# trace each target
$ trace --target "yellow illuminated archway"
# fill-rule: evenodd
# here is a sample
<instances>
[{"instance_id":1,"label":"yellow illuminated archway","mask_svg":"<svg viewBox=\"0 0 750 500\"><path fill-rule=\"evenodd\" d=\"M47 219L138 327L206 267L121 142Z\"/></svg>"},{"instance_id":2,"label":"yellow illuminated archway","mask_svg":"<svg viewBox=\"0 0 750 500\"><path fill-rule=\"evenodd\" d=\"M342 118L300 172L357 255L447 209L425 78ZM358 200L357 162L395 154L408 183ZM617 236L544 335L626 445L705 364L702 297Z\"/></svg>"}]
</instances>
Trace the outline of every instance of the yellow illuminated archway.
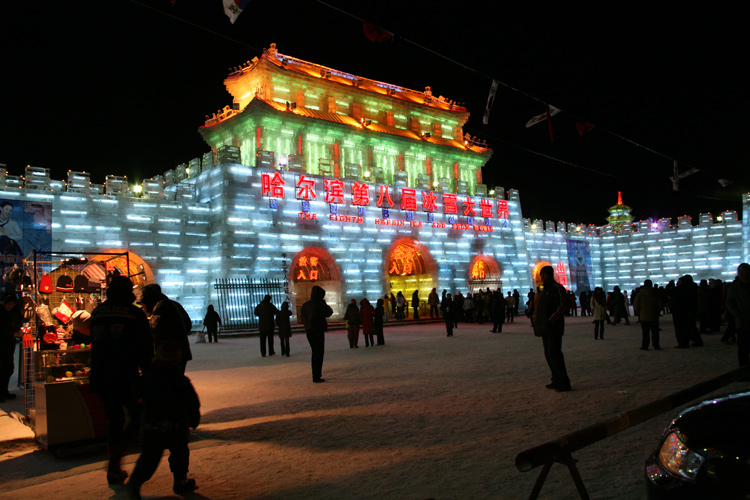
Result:
<instances>
[{"instance_id":1,"label":"yellow illuminated archway","mask_svg":"<svg viewBox=\"0 0 750 500\"><path fill-rule=\"evenodd\" d=\"M417 241L410 238L403 238L394 242L386 256L384 269L390 288L389 292L395 295L401 290L411 308L411 300L414 290L419 290L420 301L425 305L431 289L437 287L437 266L426 247Z\"/></svg>"}]
</instances>

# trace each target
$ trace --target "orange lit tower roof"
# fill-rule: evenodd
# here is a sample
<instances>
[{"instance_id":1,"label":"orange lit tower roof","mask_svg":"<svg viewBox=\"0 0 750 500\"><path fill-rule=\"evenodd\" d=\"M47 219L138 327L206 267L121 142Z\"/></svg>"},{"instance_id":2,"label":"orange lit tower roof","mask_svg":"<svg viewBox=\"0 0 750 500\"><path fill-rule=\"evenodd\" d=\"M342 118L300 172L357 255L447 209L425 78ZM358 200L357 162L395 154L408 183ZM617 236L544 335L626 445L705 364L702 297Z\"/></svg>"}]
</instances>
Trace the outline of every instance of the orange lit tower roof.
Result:
<instances>
[{"instance_id":1,"label":"orange lit tower roof","mask_svg":"<svg viewBox=\"0 0 750 500\"><path fill-rule=\"evenodd\" d=\"M469 118L468 110L441 96L433 96L429 87L422 92L354 75L278 53L274 43L262 56L233 69L224 82L233 99L233 104L207 118L204 127L212 127L242 112L254 100L262 101L279 111L289 111L299 116L341 123L359 128L366 126L368 130L428 141L433 143L481 152L489 152L485 143L480 144L463 134L463 126Z\"/></svg>"}]
</instances>

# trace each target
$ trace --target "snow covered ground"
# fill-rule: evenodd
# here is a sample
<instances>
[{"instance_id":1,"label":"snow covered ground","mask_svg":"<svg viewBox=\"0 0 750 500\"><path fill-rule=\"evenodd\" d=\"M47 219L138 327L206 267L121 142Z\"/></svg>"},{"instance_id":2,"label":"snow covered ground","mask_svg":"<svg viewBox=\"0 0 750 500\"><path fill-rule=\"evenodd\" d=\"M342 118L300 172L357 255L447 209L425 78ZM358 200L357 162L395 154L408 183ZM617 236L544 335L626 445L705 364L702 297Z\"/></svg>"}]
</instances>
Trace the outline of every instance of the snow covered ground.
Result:
<instances>
[{"instance_id":1,"label":"snow covered ground","mask_svg":"<svg viewBox=\"0 0 750 500\"><path fill-rule=\"evenodd\" d=\"M386 346L349 348L344 331L328 333L322 384L312 384L309 347L303 334L291 337L291 357L260 357L257 338L222 338L218 344L193 344L194 360L188 364L188 374L201 397L203 420L191 443L191 473L200 487L189 499L526 499L540 470L521 474L513 464L519 452L612 417L736 368L736 347L720 343L720 334L704 335L705 347L677 351L670 317L662 319L662 351L640 351L639 325L608 327L603 340L594 340L590 318L568 318L563 346L573 391L561 394L544 388L549 378L540 338L534 337L525 318L505 327L502 334L492 334L488 325L460 324L452 338L445 337L444 325L404 325L386 329ZM0 499L124 499L121 491L107 487L103 469L106 458L102 451L58 459L31 444L0 448ZM636 499L645 497L641 466L676 409L573 454L589 494L596 499ZM567 468L555 463L539 498L560 500L579 498ZM153 479L143 486L144 499L178 498L172 494L168 464L164 459ZM717 393L748 391L748 383L733 383ZM125 468L131 470L138 455L127 456Z\"/></svg>"}]
</instances>

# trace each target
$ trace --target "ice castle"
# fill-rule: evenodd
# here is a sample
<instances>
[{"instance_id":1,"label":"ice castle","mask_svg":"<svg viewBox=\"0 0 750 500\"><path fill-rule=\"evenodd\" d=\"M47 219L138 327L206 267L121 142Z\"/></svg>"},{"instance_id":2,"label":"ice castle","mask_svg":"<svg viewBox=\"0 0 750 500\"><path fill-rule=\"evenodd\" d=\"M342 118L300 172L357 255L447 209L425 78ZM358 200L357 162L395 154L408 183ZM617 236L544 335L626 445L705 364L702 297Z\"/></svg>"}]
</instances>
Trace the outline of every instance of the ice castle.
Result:
<instances>
[{"instance_id":1,"label":"ice castle","mask_svg":"<svg viewBox=\"0 0 750 500\"><path fill-rule=\"evenodd\" d=\"M306 300L314 283L323 287L336 315L341 315L350 298L368 297L371 302L387 293L402 291L409 297L416 288L424 301L430 290L518 289L523 295L536 284L541 266L553 265L559 282L576 291L597 287L631 289L649 278L660 284L688 273L697 278L733 279L737 265L750 259L749 195L744 195L742 220L734 211L715 217L703 213L695 226L689 217L633 222L621 198L610 210L609 224L599 227L524 219L518 191L482 183L482 168L493 151L462 131L470 113L445 97L364 78L281 54L273 44L263 55L234 69L224 82L232 98L231 104L207 117L200 131L211 151L135 187L123 176L107 176L104 185L93 185L85 172L69 172L65 180L51 180L49 169L28 166L24 176L11 176L0 168L0 200L23 229L16 253L3 256L6 273L33 250L87 255L126 251L137 267L124 270L138 286L157 281L167 295L181 302L198 326L208 303L217 303L217 282L229 279L276 279L284 283L284 294L297 308ZM253 311L223 306L225 318L251 315Z\"/></svg>"}]
</instances>

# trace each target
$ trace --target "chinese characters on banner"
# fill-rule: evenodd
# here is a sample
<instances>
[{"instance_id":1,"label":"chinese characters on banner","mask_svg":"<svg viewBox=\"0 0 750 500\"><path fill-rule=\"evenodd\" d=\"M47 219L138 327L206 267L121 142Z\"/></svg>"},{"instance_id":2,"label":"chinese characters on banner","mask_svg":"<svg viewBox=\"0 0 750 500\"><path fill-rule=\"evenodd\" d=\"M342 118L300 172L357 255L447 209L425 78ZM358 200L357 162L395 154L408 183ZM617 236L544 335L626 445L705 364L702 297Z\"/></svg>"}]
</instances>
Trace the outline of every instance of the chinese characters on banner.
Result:
<instances>
[{"instance_id":1,"label":"chinese characters on banner","mask_svg":"<svg viewBox=\"0 0 750 500\"><path fill-rule=\"evenodd\" d=\"M296 199L301 202L302 208L298 218L317 220L319 215L310 212L310 201L317 200L319 194L330 207L329 219L335 221L364 223L365 209L374 202L375 207L382 210L382 218L376 218L376 224L424 227L423 221L414 221L414 213L420 211L426 212L428 225L440 228L451 227L455 229L493 230L492 218L501 219L501 227L507 228L510 214L507 200L498 200L430 191L379 184L376 189L367 183L330 178L321 179L302 174L295 174L293 187ZM279 171L261 173L261 188L263 196L271 198L271 205L274 209L278 207L278 200L286 197L285 188L287 182ZM338 206L348 204L358 207L358 216L338 215ZM391 209L395 206L405 212L405 221L391 220ZM434 213L438 212L440 204L444 215L449 215L448 224L434 221ZM466 223L458 223L455 216L463 216L467 218ZM394 194L400 195L400 202L397 206L393 198ZM484 218L484 224L475 223L475 217Z\"/></svg>"},{"instance_id":2,"label":"chinese characters on banner","mask_svg":"<svg viewBox=\"0 0 750 500\"><path fill-rule=\"evenodd\" d=\"M285 297L285 301L292 303L289 297L289 286L288 271L288 267L286 257L286 253L282 253L282 261L281 263L283 275L283 284Z\"/></svg>"}]
</instances>

